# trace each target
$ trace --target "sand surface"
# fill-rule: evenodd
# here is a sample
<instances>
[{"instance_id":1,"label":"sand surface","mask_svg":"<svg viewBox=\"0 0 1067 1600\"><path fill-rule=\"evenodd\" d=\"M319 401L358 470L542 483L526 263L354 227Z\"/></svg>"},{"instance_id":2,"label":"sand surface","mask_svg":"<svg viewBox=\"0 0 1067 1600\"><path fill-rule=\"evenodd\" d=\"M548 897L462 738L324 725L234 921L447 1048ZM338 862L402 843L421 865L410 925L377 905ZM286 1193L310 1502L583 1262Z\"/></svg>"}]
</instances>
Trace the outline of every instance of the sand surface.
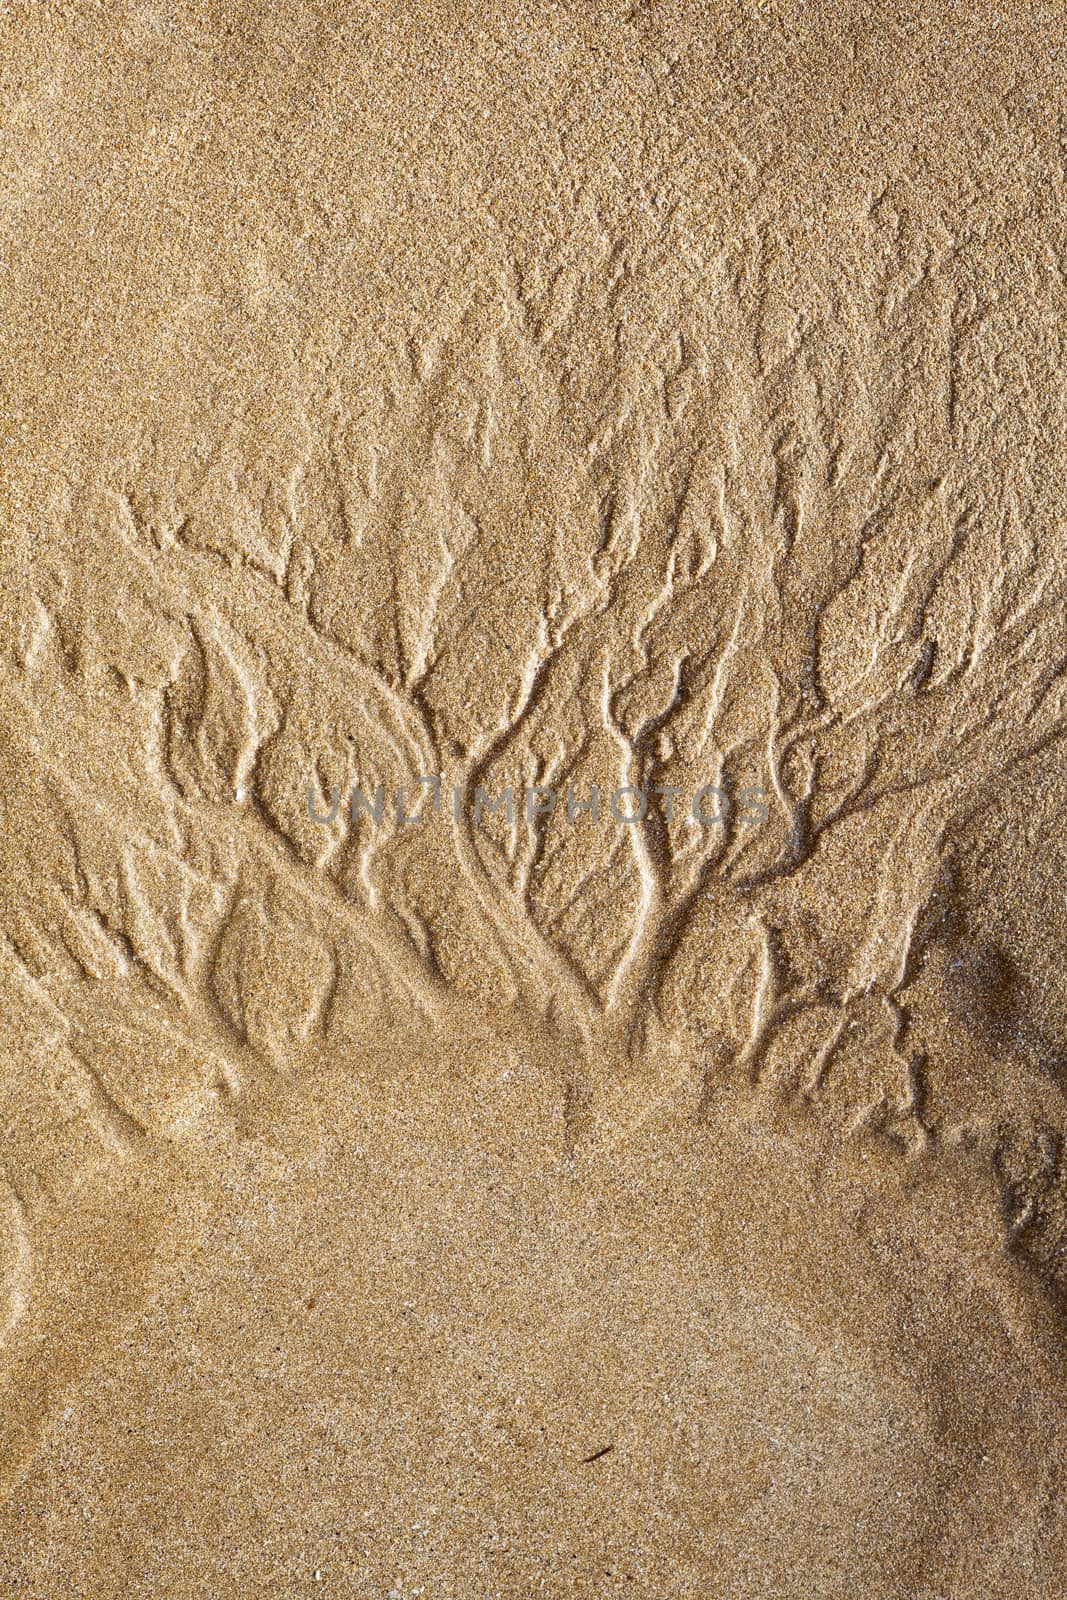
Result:
<instances>
[{"instance_id":1,"label":"sand surface","mask_svg":"<svg viewBox=\"0 0 1067 1600\"><path fill-rule=\"evenodd\" d=\"M1053 1600L1067 1591L1067 761L1067 195L1063 13L1050 3L433 6L13 3L0 23L0 1594L45 1600L348 1599Z\"/></svg>"}]
</instances>

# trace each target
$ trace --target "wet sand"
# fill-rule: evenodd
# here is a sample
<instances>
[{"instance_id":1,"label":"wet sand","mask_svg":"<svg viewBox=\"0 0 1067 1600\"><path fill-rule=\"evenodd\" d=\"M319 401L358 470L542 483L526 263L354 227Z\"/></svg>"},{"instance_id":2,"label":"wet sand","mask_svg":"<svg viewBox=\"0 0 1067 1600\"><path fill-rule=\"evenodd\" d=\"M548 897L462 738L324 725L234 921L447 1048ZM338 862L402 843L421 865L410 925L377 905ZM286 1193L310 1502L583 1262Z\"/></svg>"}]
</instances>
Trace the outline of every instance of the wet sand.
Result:
<instances>
[{"instance_id":1,"label":"wet sand","mask_svg":"<svg viewBox=\"0 0 1067 1600\"><path fill-rule=\"evenodd\" d=\"M495 9L90 5L8 7L0 24L0 805L0 1592L30 1596L708 1596L1019 1597L1056 1593L1064 1563L1067 989L1065 432L1061 30L1051 8L836 4Z\"/></svg>"}]
</instances>

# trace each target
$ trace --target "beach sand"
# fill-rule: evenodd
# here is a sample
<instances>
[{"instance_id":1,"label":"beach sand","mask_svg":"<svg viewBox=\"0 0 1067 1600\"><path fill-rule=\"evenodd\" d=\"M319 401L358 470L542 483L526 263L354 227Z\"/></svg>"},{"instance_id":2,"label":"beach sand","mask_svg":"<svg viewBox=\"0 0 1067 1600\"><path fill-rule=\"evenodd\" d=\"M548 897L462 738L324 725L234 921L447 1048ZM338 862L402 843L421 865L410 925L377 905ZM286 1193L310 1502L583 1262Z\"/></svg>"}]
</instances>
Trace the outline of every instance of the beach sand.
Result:
<instances>
[{"instance_id":1,"label":"beach sand","mask_svg":"<svg viewBox=\"0 0 1067 1600\"><path fill-rule=\"evenodd\" d=\"M525 1600L532 1596L1026 1600L1063 1592L1067 1452L1067 842L1067 442L1062 22L1053 6L888 3L481 7L15 4L0 30L0 1596Z\"/></svg>"}]
</instances>

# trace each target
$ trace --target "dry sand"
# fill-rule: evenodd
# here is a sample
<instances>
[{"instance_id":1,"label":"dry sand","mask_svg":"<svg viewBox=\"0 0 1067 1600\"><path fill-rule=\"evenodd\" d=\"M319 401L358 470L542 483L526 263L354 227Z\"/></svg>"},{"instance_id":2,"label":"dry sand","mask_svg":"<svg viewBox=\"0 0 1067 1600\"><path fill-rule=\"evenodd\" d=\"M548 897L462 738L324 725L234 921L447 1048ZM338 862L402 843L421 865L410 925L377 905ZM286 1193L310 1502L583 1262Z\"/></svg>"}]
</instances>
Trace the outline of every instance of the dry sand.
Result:
<instances>
[{"instance_id":1,"label":"dry sand","mask_svg":"<svg viewBox=\"0 0 1067 1600\"><path fill-rule=\"evenodd\" d=\"M987 3L445 6L15 3L0 18L0 1595L56 1600L570 1598L1053 1600L1066 1591L1067 1126L1067 539L1065 54L1058 6Z\"/></svg>"}]
</instances>

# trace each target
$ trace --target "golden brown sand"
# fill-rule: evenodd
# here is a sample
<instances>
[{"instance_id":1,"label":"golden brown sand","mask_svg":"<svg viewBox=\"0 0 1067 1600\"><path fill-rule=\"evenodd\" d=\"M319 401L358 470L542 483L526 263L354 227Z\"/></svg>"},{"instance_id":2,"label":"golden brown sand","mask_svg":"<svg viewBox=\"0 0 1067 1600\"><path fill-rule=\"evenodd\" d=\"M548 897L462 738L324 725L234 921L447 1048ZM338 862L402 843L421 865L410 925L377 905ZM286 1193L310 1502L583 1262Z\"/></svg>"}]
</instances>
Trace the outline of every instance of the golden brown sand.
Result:
<instances>
[{"instance_id":1,"label":"golden brown sand","mask_svg":"<svg viewBox=\"0 0 1067 1600\"><path fill-rule=\"evenodd\" d=\"M41 1598L650 1599L1034 1600L1066 1593L1067 1127L1067 440L1063 14L1052 4L599 4L520 7L15 3L0 20L0 1594Z\"/></svg>"}]
</instances>

